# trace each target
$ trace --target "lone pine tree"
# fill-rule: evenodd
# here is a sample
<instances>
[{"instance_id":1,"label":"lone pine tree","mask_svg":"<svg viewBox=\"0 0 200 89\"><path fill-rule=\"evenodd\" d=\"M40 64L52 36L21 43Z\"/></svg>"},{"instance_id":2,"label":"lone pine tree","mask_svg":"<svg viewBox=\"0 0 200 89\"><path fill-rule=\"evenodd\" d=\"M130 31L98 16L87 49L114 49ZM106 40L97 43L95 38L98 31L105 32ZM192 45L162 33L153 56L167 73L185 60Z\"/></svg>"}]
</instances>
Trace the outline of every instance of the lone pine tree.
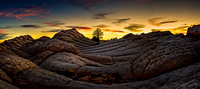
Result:
<instances>
[{"instance_id":1,"label":"lone pine tree","mask_svg":"<svg viewBox=\"0 0 200 89\"><path fill-rule=\"evenodd\" d=\"M103 37L103 33L100 28L97 28L94 32L93 30L93 35L92 33L93 37L92 40L95 41L97 41L99 45L100 38L101 40Z\"/></svg>"}]
</instances>

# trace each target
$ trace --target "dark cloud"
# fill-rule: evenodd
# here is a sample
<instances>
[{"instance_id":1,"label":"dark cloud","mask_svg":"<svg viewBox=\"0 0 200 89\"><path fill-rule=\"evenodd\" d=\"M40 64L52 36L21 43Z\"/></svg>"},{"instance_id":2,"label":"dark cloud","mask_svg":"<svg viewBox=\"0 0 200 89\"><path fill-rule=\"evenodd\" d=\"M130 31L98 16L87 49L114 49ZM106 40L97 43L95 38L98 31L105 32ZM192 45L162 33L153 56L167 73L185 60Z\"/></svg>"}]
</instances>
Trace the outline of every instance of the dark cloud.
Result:
<instances>
[{"instance_id":1,"label":"dark cloud","mask_svg":"<svg viewBox=\"0 0 200 89\"><path fill-rule=\"evenodd\" d=\"M8 29L13 27L11 26L7 26L3 27L0 27L0 29Z\"/></svg>"},{"instance_id":2,"label":"dark cloud","mask_svg":"<svg viewBox=\"0 0 200 89\"><path fill-rule=\"evenodd\" d=\"M103 29L103 31L110 32L122 33L126 33L124 31L118 30L105 29Z\"/></svg>"},{"instance_id":3,"label":"dark cloud","mask_svg":"<svg viewBox=\"0 0 200 89\"><path fill-rule=\"evenodd\" d=\"M109 13L103 12L105 13L98 13L93 16L92 19L107 19L107 17L105 16L110 15L115 13L111 12L107 12Z\"/></svg>"},{"instance_id":4,"label":"dark cloud","mask_svg":"<svg viewBox=\"0 0 200 89\"><path fill-rule=\"evenodd\" d=\"M37 25L23 25L20 27L29 28L41 28L41 26Z\"/></svg>"},{"instance_id":5,"label":"dark cloud","mask_svg":"<svg viewBox=\"0 0 200 89\"><path fill-rule=\"evenodd\" d=\"M145 28L145 25L139 24L131 24L130 26L123 28L129 30L133 32L142 32L144 30L138 30L141 28Z\"/></svg>"},{"instance_id":6,"label":"dark cloud","mask_svg":"<svg viewBox=\"0 0 200 89\"><path fill-rule=\"evenodd\" d=\"M165 18L162 17L158 17L160 18L153 18L148 20L150 24L154 25L155 26L159 26L164 24L175 23L179 21L175 20L161 21L161 20Z\"/></svg>"},{"instance_id":7,"label":"dark cloud","mask_svg":"<svg viewBox=\"0 0 200 89\"><path fill-rule=\"evenodd\" d=\"M26 6L28 7L14 8L6 10L0 10L0 17L16 18L20 20L28 21L32 20L27 18L28 17L34 16L34 17L43 15L44 14L48 14L51 12L47 10L46 9L34 6Z\"/></svg>"},{"instance_id":8,"label":"dark cloud","mask_svg":"<svg viewBox=\"0 0 200 89\"><path fill-rule=\"evenodd\" d=\"M20 9L34 9L39 7L33 6L23 6L25 7L20 7Z\"/></svg>"},{"instance_id":9,"label":"dark cloud","mask_svg":"<svg viewBox=\"0 0 200 89\"><path fill-rule=\"evenodd\" d=\"M118 30L114 30L112 32L122 33L126 33L124 31Z\"/></svg>"},{"instance_id":10,"label":"dark cloud","mask_svg":"<svg viewBox=\"0 0 200 89\"><path fill-rule=\"evenodd\" d=\"M158 23L158 26L165 24L171 23L175 23L179 21L175 20L172 20L170 21L165 21Z\"/></svg>"},{"instance_id":11,"label":"dark cloud","mask_svg":"<svg viewBox=\"0 0 200 89\"><path fill-rule=\"evenodd\" d=\"M94 7L98 5L100 5L110 1L115 2L120 2L118 3L123 2L128 2L132 3L137 2L144 2L153 1L151 0L56 0L62 3L67 3L74 6L81 8L88 11L89 10Z\"/></svg>"},{"instance_id":12,"label":"dark cloud","mask_svg":"<svg viewBox=\"0 0 200 89\"><path fill-rule=\"evenodd\" d=\"M4 33L4 31L0 29L0 40L6 39L9 38L8 34L6 33Z\"/></svg>"},{"instance_id":13,"label":"dark cloud","mask_svg":"<svg viewBox=\"0 0 200 89\"><path fill-rule=\"evenodd\" d=\"M139 2L143 3L150 2L156 2L160 0L111 0L114 1L127 1L132 2L130 1L135 2ZM173 1L171 2L178 1L183 1L181 2L186 1L200 1L198 0L164 0L167 1Z\"/></svg>"},{"instance_id":14,"label":"dark cloud","mask_svg":"<svg viewBox=\"0 0 200 89\"><path fill-rule=\"evenodd\" d=\"M54 30L42 31L40 31L44 33L53 32L60 32L61 30L65 30L63 29L52 29Z\"/></svg>"},{"instance_id":15,"label":"dark cloud","mask_svg":"<svg viewBox=\"0 0 200 89\"><path fill-rule=\"evenodd\" d=\"M58 0L62 2L62 3L66 3L65 2L77 7L84 8L82 9L89 10L91 8L104 3L109 1L111 0Z\"/></svg>"},{"instance_id":16,"label":"dark cloud","mask_svg":"<svg viewBox=\"0 0 200 89\"><path fill-rule=\"evenodd\" d=\"M60 27L58 26L62 25L65 25L65 23L61 21L55 21L51 22L46 22L42 23L50 26Z\"/></svg>"},{"instance_id":17,"label":"dark cloud","mask_svg":"<svg viewBox=\"0 0 200 89\"><path fill-rule=\"evenodd\" d=\"M153 26L157 26L159 21L162 19L163 19L163 17L159 17L157 18L153 18L148 20L150 24L155 25Z\"/></svg>"},{"instance_id":18,"label":"dark cloud","mask_svg":"<svg viewBox=\"0 0 200 89\"><path fill-rule=\"evenodd\" d=\"M0 40L6 39L9 38L8 34L4 33L0 33Z\"/></svg>"},{"instance_id":19,"label":"dark cloud","mask_svg":"<svg viewBox=\"0 0 200 89\"><path fill-rule=\"evenodd\" d=\"M117 19L117 21L111 23L117 24L124 23L132 18L127 18L125 19Z\"/></svg>"},{"instance_id":20,"label":"dark cloud","mask_svg":"<svg viewBox=\"0 0 200 89\"><path fill-rule=\"evenodd\" d=\"M91 30L91 28L90 27L78 26L65 26L69 28L74 28L86 30Z\"/></svg>"},{"instance_id":21,"label":"dark cloud","mask_svg":"<svg viewBox=\"0 0 200 89\"><path fill-rule=\"evenodd\" d=\"M102 24L95 26L92 27L103 28L109 27L109 26Z\"/></svg>"}]
</instances>

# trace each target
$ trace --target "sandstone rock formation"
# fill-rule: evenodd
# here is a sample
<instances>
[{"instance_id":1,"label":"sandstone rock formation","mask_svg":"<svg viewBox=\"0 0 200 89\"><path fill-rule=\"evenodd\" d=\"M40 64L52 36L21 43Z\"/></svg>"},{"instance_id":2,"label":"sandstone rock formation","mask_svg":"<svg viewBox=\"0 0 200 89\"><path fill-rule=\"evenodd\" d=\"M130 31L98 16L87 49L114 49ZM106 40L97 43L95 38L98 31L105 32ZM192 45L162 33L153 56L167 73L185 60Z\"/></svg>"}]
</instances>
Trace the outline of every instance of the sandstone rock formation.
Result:
<instances>
[{"instance_id":1,"label":"sandstone rock formation","mask_svg":"<svg viewBox=\"0 0 200 89\"><path fill-rule=\"evenodd\" d=\"M95 44L97 43L85 37L76 30L72 29L70 30L64 30L56 34L53 38L45 37L45 36L38 39L34 39L30 36L21 36L6 41L0 44L0 89L31 89L29 88L37 89L108 89L134 89L136 88L153 89L157 88L164 89L183 88L188 89L192 88L196 89L200 88L200 64L199 60L200 56L200 39L193 37L189 37L182 35L174 35L170 32L154 32L146 34L137 35L129 34L120 39L113 40L96 45Z\"/></svg>"},{"instance_id":2,"label":"sandstone rock formation","mask_svg":"<svg viewBox=\"0 0 200 89\"><path fill-rule=\"evenodd\" d=\"M97 67L105 66L99 63L94 62L87 59L86 59L74 54L65 52L60 52L62 53L58 53L53 55L49 57L44 61L40 64L40 67L51 71L60 72L73 72L79 68L83 67L84 66L99 66Z\"/></svg>"},{"instance_id":3,"label":"sandstone rock formation","mask_svg":"<svg viewBox=\"0 0 200 89\"><path fill-rule=\"evenodd\" d=\"M200 25L192 25L194 26L189 28L188 27L187 36L200 36Z\"/></svg>"},{"instance_id":4,"label":"sandstone rock formation","mask_svg":"<svg viewBox=\"0 0 200 89\"><path fill-rule=\"evenodd\" d=\"M3 51L8 51L6 52L10 51L14 52L10 54L12 54L14 53L22 57L25 57L26 58L30 56L30 54L29 56L26 52L22 51L21 46L22 48L22 45L33 42L34 40L30 35L26 35L24 36L16 37L16 38L4 41L1 45L1 46L5 47L6 50ZM7 53L9 54L11 53Z\"/></svg>"},{"instance_id":5,"label":"sandstone rock formation","mask_svg":"<svg viewBox=\"0 0 200 89\"><path fill-rule=\"evenodd\" d=\"M85 37L85 36L81 34L75 29L70 29L72 30L63 30L58 33L54 35L53 39L57 39L65 41L69 43L73 43L74 45L75 46L79 48L80 49L85 48L96 44L98 43L91 40L90 39Z\"/></svg>"},{"instance_id":6,"label":"sandstone rock formation","mask_svg":"<svg viewBox=\"0 0 200 89\"><path fill-rule=\"evenodd\" d=\"M29 51L29 54L35 54L36 55L45 51L61 52L68 52L75 53L79 53L78 49L72 44L71 43L67 43L67 42L55 39L51 39L49 40L48 40L34 47L35 48L29 49L32 51Z\"/></svg>"}]
</instances>

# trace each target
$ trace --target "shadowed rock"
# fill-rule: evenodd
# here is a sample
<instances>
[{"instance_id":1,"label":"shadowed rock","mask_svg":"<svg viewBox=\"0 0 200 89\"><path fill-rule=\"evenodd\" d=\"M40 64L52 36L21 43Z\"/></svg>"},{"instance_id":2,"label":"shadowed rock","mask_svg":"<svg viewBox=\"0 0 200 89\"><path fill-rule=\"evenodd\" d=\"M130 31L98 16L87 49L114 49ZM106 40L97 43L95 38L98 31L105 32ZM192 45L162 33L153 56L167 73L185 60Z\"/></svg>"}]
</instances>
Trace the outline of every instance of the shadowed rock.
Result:
<instances>
[{"instance_id":1,"label":"shadowed rock","mask_svg":"<svg viewBox=\"0 0 200 89\"><path fill-rule=\"evenodd\" d=\"M5 56L0 56L0 60L1 58L0 62L1 66L0 64L0 68L4 70L8 73L14 75L15 75L22 71L32 68L36 68L39 67L30 61L26 59L16 56L11 55L7 55Z\"/></svg>"},{"instance_id":2,"label":"shadowed rock","mask_svg":"<svg viewBox=\"0 0 200 89\"><path fill-rule=\"evenodd\" d=\"M12 81L9 77L4 71L0 69L0 80L7 81L5 82L12 83Z\"/></svg>"},{"instance_id":3,"label":"shadowed rock","mask_svg":"<svg viewBox=\"0 0 200 89\"><path fill-rule=\"evenodd\" d=\"M8 54L12 55L16 55L17 57L17 54L16 54L12 51L3 46L0 45L0 55L8 55Z\"/></svg>"},{"instance_id":4,"label":"shadowed rock","mask_svg":"<svg viewBox=\"0 0 200 89\"><path fill-rule=\"evenodd\" d=\"M79 54L79 55L94 61L102 63L105 62L110 63L114 63L121 62L117 60L121 60L119 58L123 59L125 61L130 61L132 68L128 68L131 72L132 70L132 75L135 76L131 79L143 80L154 77L172 70L197 62L199 57L198 55L198 51L195 50L200 48L199 47L199 46L196 48L197 44L198 46L200 44L199 40L198 42L191 42L185 38L173 35L169 32L159 32L155 33L151 33L155 35L150 38L144 38L139 40L135 40L131 42L132 46L124 46L128 48L123 48L127 50L120 49L120 50L115 48L111 46L107 48L108 45L112 44L119 44L114 46L122 45L125 43L115 43L115 42L100 46L101 47L97 47L95 46L94 48L90 47L89 50L85 49L81 52L88 53L86 54ZM97 70L102 70L106 68L93 68L93 72L90 69L86 69L83 71L90 70L90 71L87 72L92 73L103 74L107 71L101 72ZM106 54L111 56L107 56L107 59L103 58ZM127 60L120 57L121 56L127 58ZM99 49L94 51L90 49ZM164 36L160 35L164 33ZM117 50L115 51L109 51L111 50ZM121 66L122 69L125 66ZM112 71L112 73L117 73L113 71ZM105 48L106 49L102 49L100 48ZM127 55L126 57L123 55ZM107 68L111 68L110 66Z\"/></svg>"},{"instance_id":5,"label":"shadowed rock","mask_svg":"<svg viewBox=\"0 0 200 89\"><path fill-rule=\"evenodd\" d=\"M12 85L1 80L0 81L0 89L20 89Z\"/></svg>"},{"instance_id":6,"label":"shadowed rock","mask_svg":"<svg viewBox=\"0 0 200 89\"><path fill-rule=\"evenodd\" d=\"M30 58L28 59L30 60L36 64L39 65L44 61L50 56L56 53L52 51L43 51L43 52L37 55Z\"/></svg>"},{"instance_id":7,"label":"shadowed rock","mask_svg":"<svg viewBox=\"0 0 200 89\"><path fill-rule=\"evenodd\" d=\"M198 61L198 56L196 52L184 39L180 38L179 40L175 40L171 39L170 40L166 40L158 44L155 44L150 47L139 55L139 56L132 60L133 66L134 77L137 78L145 79L151 77L156 76L158 75L174 69L180 68L180 67L194 63L197 61Z\"/></svg>"},{"instance_id":8,"label":"shadowed rock","mask_svg":"<svg viewBox=\"0 0 200 89\"><path fill-rule=\"evenodd\" d=\"M130 33L126 35L122 38L125 39L134 41L137 40L144 39L146 37L139 35L134 35L131 33Z\"/></svg>"},{"instance_id":9,"label":"shadowed rock","mask_svg":"<svg viewBox=\"0 0 200 89\"><path fill-rule=\"evenodd\" d=\"M17 86L21 89L27 89L31 88L38 89L133 89L137 88L152 89L157 89L190 88L200 88L199 84L200 66L199 60L200 48L200 43L199 39L182 35L174 35L170 32L154 32L146 34L137 35L129 34L120 39L104 42L98 45L89 39L85 37L73 28L72 30L64 30L56 34L53 38L43 37L35 40L29 36L22 36L6 41L0 45L0 88L5 89L18 89Z\"/></svg>"},{"instance_id":10,"label":"shadowed rock","mask_svg":"<svg viewBox=\"0 0 200 89\"><path fill-rule=\"evenodd\" d=\"M193 27L188 28L187 35L187 36L191 37L200 36L200 25L193 25Z\"/></svg>"},{"instance_id":11,"label":"shadowed rock","mask_svg":"<svg viewBox=\"0 0 200 89\"><path fill-rule=\"evenodd\" d=\"M71 53L63 52L62 53L58 53L53 55L49 57L41 64L40 63L41 68L42 68L53 71L62 72L71 72L69 71L73 72L77 70L79 68L85 66L103 66L103 65L89 60L81 57L77 55Z\"/></svg>"},{"instance_id":12,"label":"shadowed rock","mask_svg":"<svg viewBox=\"0 0 200 89\"><path fill-rule=\"evenodd\" d=\"M21 46L28 43L32 43L34 40L30 35L26 35L24 36L16 37L12 39L4 41L1 45L5 47L7 48L5 49L8 49L15 53L16 54L22 57L25 57L26 58L30 56L30 55L23 51L22 51L21 47L23 47Z\"/></svg>"},{"instance_id":13,"label":"shadowed rock","mask_svg":"<svg viewBox=\"0 0 200 89\"><path fill-rule=\"evenodd\" d=\"M31 50L31 53L36 54L42 53L44 51L61 52L68 52L75 53L79 53L79 51L73 44L65 42L66 41L63 41L55 39L50 39L52 40L48 40L41 44L40 44Z\"/></svg>"}]
</instances>

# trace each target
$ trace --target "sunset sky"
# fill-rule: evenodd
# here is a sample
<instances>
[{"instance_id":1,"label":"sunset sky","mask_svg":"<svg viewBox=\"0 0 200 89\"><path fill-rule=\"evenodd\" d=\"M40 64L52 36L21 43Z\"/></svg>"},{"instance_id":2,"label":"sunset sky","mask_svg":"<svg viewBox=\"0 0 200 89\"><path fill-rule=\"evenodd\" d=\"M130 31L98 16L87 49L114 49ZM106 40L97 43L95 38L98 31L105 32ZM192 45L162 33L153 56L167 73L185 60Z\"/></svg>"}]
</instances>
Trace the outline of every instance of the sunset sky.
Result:
<instances>
[{"instance_id":1,"label":"sunset sky","mask_svg":"<svg viewBox=\"0 0 200 89\"><path fill-rule=\"evenodd\" d=\"M61 30L67 30L65 29L75 28L87 37L92 38L92 33L95 29L100 28L104 33L103 37L105 40L116 37L119 38L129 33L139 34L143 33L147 33L153 31L166 31L168 30L175 34L180 33L186 33L188 27L195 24L200 24L200 0L3 0L0 4L0 43L7 39L22 35L31 35L34 39L38 38L42 36L47 36L52 37L53 35Z\"/></svg>"}]
</instances>

